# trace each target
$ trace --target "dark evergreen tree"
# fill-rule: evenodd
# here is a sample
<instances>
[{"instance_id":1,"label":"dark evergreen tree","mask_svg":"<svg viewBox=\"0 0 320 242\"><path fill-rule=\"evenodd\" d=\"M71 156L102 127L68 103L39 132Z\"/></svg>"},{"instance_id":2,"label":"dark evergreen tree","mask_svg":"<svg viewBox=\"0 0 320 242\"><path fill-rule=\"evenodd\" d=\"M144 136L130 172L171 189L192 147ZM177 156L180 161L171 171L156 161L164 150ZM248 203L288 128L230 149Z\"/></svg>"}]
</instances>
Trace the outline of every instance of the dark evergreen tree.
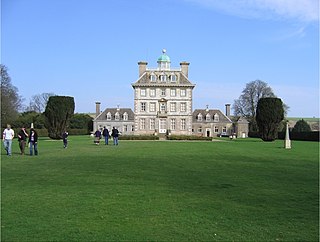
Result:
<instances>
[{"instance_id":1,"label":"dark evergreen tree","mask_svg":"<svg viewBox=\"0 0 320 242\"><path fill-rule=\"evenodd\" d=\"M302 119L302 120L297 121L292 131L293 132L311 132L311 129L309 125L306 121Z\"/></svg>"},{"instance_id":2,"label":"dark evergreen tree","mask_svg":"<svg viewBox=\"0 0 320 242\"><path fill-rule=\"evenodd\" d=\"M75 106L74 99L73 97L63 96L50 96L44 113L46 118L46 124L45 122L46 127L48 130L48 136L53 139L61 139L63 133L67 127L71 118L74 113Z\"/></svg>"},{"instance_id":3,"label":"dark evergreen tree","mask_svg":"<svg viewBox=\"0 0 320 242\"><path fill-rule=\"evenodd\" d=\"M282 101L278 98L269 97L267 98L263 98L259 99L257 106L256 115L256 119L260 135L263 141L273 141L277 138L278 128L279 125L284 118L284 110Z\"/></svg>"}]
</instances>

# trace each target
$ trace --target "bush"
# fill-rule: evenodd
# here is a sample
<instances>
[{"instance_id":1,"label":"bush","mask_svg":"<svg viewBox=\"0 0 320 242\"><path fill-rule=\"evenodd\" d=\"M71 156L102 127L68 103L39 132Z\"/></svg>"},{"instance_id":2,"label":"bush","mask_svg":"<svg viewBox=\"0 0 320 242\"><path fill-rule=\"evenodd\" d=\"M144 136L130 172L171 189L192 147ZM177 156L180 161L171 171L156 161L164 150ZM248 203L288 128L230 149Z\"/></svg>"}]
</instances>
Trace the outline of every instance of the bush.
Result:
<instances>
[{"instance_id":1,"label":"bush","mask_svg":"<svg viewBox=\"0 0 320 242\"><path fill-rule=\"evenodd\" d=\"M120 135L119 138L119 140L159 140L159 137L158 136L150 135Z\"/></svg>"},{"instance_id":2,"label":"bush","mask_svg":"<svg viewBox=\"0 0 320 242\"><path fill-rule=\"evenodd\" d=\"M212 139L212 137L206 137L191 135L171 135L166 137L168 138L166 139L171 140L194 140L211 141Z\"/></svg>"},{"instance_id":3,"label":"bush","mask_svg":"<svg viewBox=\"0 0 320 242\"><path fill-rule=\"evenodd\" d=\"M292 140L309 141L319 141L319 131L313 131L311 132L290 132L290 139ZM278 135L279 139L285 139L285 132L279 132Z\"/></svg>"}]
</instances>

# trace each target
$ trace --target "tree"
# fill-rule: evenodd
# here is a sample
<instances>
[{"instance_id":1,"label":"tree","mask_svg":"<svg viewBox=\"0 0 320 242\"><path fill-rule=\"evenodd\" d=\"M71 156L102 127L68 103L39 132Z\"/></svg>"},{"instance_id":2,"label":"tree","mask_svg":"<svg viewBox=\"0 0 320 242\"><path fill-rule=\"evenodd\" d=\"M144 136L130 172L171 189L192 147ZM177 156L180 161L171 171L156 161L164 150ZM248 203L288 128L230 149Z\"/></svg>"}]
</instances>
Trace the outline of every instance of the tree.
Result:
<instances>
[{"instance_id":1,"label":"tree","mask_svg":"<svg viewBox=\"0 0 320 242\"><path fill-rule=\"evenodd\" d=\"M294 127L293 128L292 132L311 132L311 129L309 125L306 121L302 119L302 120L297 121Z\"/></svg>"},{"instance_id":2,"label":"tree","mask_svg":"<svg viewBox=\"0 0 320 242\"><path fill-rule=\"evenodd\" d=\"M28 111L26 112L20 113L17 119L12 123L14 127L20 127L24 126L27 127L31 127L31 123L33 123L35 129L40 129L44 128L45 118L44 119L44 114L40 113L42 114L32 111Z\"/></svg>"},{"instance_id":3,"label":"tree","mask_svg":"<svg viewBox=\"0 0 320 242\"><path fill-rule=\"evenodd\" d=\"M61 139L63 133L67 127L68 124L74 112L75 106L74 99L73 97L63 96L50 96L44 113L46 118L46 127L48 130L48 134L50 138L55 139Z\"/></svg>"},{"instance_id":4,"label":"tree","mask_svg":"<svg viewBox=\"0 0 320 242\"><path fill-rule=\"evenodd\" d=\"M56 94L52 93L43 93L41 94L33 95L31 99L28 108L27 106L27 111L33 111L38 113L42 113L44 111L50 96L54 96Z\"/></svg>"},{"instance_id":5,"label":"tree","mask_svg":"<svg viewBox=\"0 0 320 242\"><path fill-rule=\"evenodd\" d=\"M0 63L1 79L1 119L2 125L5 125L14 121L18 116L19 110L21 109L22 105L22 98L18 93L18 89L14 86L12 85L10 76L8 74L8 70L6 66L1 64Z\"/></svg>"},{"instance_id":6,"label":"tree","mask_svg":"<svg viewBox=\"0 0 320 242\"><path fill-rule=\"evenodd\" d=\"M70 120L70 128L73 129L87 129L89 133L89 131L93 130L93 126L92 128L93 123L93 119L90 115L86 114L79 114L77 113L73 115L73 116Z\"/></svg>"},{"instance_id":7,"label":"tree","mask_svg":"<svg viewBox=\"0 0 320 242\"><path fill-rule=\"evenodd\" d=\"M242 116L246 118L250 123L250 131L257 131L258 129L256 122L256 114L257 104L260 98L271 97L276 97L276 96L266 82L259 80L258 80L247 83L245 88L244 88L240 97L234 101L233 109L234 111L234 115L237 116ZM284 105L284 109L286 112L289 108L287 105L283 104Z\"/></svg>"},{"instance_id":8,"label":"tree","mask_svg":"<svg viewBox=\"0 0 320 242\"><path fill-rule=\"evenodd\" d=\"M282 101L278 98L260 98L257 105L256 116L256 120L262 140L267 141L273 141L277 138L278 128L279 125L284 118L284 110Z\"/></svg>"}]
</instances>

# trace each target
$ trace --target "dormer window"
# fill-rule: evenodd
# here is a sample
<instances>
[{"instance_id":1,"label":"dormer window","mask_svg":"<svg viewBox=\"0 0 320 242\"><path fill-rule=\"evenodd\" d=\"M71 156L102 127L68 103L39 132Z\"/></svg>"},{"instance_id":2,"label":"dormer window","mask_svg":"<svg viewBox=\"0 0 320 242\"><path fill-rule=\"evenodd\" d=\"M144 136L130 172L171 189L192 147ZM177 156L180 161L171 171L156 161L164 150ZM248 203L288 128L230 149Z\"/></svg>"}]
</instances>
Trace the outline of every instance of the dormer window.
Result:
<instances>
[{"instance_id":1,"label":"dormer window","mask_svg":"<svg viewBox=\"0 0 320 242\"><path fill-rule=\"evenodd\" d=\"M157 76L153 73L151 73L150 78L151 83L152 82L156 82L157 78Z\"/></svg>"},{"instance_id":2,"label":"dormer window","mask_svg":"<svg viewBox=\"0 0 320 242\"><path fill-rule=\"evenodd\" d=\"M199 121L202 121L202 114L200 112L197 117L198 122Z\"/></svg>"},{"instance_id":3,"label":"dormer window","mask_svg":"<svg viewBox=\"0 0 320 242\"><path fill-rule=\"evenodd\" d=\"M166 82L167 80L167 75L166 77L165 73L162 73L160 76L160 81L162 82Z\"/></svg>"},{"instance_id":4,"label":"dormer window","mask_svg":"<svg viewBox=\"0 0 320 242\"><path fill-rule=\"evenodd\" d=\"M107 118L107 120L111 120L111 116L112 117L110 112L108 112L106 116Z\"/></svg>"},{"instance_id":5,"label":"dormer window","mask_svg":"<svg viewBox=\"0 0 320 242\"><path fill-rule=\"evenodd\" d=\"M170 76L170 81L172 82L176 82L177 78L175 74L172 73Z\"/></svg>"},{"instance_id":6,"label":"dormer window","mask_svg":"<svg viewBox=\"0 0 320 242\"><path fill-rule=\"evenodd\" d=\"M128 120L128 115L126 111L123 115L123 120L126 121Z\"/></svg>"},{"instance_id":7,"label":"dormer window","mask_svg":"<svg viewBox=\"0 0 320 242\"><path fill-rule=\"evenodd\" d=\"M206 115L206 120L208 123L211 119L211 117L209 113Z\"/></svg>"},{"instance_id":8,"label":"dormer window","mask_svg":"<svg viewBox=\"0 0 320 242\"><path fill-rule=\"evenodd\" d=\"M115 116L115 120L120 120L120 117L119 112L116 112Z\"/></svg>"},{"instance_id":9,"label":"dormer window","mask_svg":"<svg viewBox=\"0 0 320 242\"><path fill-rule=\"evenodd\" d=\"M216 113L214 116L214 122L219 122L219 115Z\"/></svg>"}]
</instances>

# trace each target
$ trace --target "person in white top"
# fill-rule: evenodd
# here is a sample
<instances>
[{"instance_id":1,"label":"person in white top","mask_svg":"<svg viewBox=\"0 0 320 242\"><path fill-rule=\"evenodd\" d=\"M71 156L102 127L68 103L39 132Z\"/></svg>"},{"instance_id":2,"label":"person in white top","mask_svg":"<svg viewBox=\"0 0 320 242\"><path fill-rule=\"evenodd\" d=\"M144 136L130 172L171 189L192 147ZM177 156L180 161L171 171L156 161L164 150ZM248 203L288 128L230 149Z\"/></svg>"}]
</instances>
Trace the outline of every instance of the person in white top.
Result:
<instances>
[{"instance_id":1,"label":"person in white top","mask_svg":"<svg viewBox=\"0 0 320 242\"><path fill-rule=\"evenodd\" d=\"M11 156L11 151L12 141L14 137L14 131L9 124L8 124L6 129L3 132L3 139L4 147L6 151L8 156Z\"/></svg>"}]
</instances>

